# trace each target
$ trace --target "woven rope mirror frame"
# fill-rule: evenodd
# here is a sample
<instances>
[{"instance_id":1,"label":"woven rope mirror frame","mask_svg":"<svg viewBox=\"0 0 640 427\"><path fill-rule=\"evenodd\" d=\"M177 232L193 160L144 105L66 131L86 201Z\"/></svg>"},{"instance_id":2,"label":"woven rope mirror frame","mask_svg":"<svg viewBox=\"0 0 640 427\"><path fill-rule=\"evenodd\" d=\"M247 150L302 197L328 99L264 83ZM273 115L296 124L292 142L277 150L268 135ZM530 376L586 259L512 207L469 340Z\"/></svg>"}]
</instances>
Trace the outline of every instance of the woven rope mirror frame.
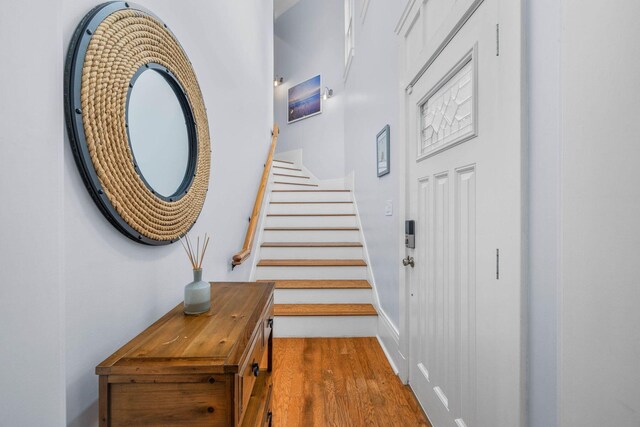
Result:
<instances>
[{"instance_id":1,"label":"woven rope mirror frame","mask_svg":"<svg viewBox=\"0 0 640 427\"><path fill-rule=\"evenodd\" d=\"M110 2L99 5L87 14L79 24L71 41L65 67L65 112L70 142L78 168L86 186L101 212L122 233L135 241L150 245L162 245L174 242L194 225L202 209L207 192L210 172L210 144L208 122L203 98L192 66L180 44L164 23L146 9L127 2ZM167 197L157 194L144 179L135 161L130 144L127 119L127 106L133 78L146 66L161 72L180 100L189 134L189 163L184 180L177 193Z\"/></svg>"}]
</instances>

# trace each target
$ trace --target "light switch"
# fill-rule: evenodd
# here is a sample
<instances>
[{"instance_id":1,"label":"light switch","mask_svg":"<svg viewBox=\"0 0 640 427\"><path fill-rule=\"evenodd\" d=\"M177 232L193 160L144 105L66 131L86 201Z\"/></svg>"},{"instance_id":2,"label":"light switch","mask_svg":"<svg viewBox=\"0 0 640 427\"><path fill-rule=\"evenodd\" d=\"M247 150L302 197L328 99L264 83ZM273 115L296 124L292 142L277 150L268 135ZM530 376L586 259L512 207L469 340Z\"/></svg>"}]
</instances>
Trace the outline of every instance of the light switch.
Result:
<instances>
[{"instance_id":1,"label":"light switch","mask_svg":"<svg viewBox=\"0 0 640 427\"><path fill-rule=\"evenodd\" d=\"M393 214L393 201L391 200L387 200L385 204L385 216L392 216Z\"/></svg>"}]
</instances>

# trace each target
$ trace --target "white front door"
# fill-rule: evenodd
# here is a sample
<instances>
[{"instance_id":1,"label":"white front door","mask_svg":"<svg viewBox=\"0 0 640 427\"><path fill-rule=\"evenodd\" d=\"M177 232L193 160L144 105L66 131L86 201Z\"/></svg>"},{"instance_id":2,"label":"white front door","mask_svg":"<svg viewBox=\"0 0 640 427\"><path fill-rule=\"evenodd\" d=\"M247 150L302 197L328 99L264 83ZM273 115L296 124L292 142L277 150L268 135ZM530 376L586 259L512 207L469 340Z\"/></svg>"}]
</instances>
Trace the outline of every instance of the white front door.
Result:
<instances>
[{"instance_id":1,"label":"white front door","mask_svg":"<svg viewBox=\"0 0 640 427\"><path fill-rule=\"evenodd\" d=\"M522 270L522 193L521 20L520 0L419 1L405 31L405 64L408 70L419 70L406 94L407 182L409 217L416 221L416 246L405 253L415 259L415 268L408 267L410 354L409 382L435 427L445 426L514 427L522 425L523 402L522 301L523 289Z\"/></svg>"}]
</instances>

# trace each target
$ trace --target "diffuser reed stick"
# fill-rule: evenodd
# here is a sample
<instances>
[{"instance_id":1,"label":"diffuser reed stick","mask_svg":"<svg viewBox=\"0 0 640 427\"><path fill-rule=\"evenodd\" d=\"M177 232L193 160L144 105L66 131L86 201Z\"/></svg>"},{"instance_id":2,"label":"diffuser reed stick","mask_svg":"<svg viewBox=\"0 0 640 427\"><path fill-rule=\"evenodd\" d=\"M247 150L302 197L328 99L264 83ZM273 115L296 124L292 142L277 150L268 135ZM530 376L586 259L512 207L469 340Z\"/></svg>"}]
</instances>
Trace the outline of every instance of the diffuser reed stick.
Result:
<instances>
[{"instance_id":1,"label":"diffuser reed stick","mask_svg":"<svg viewBox=\"0 0 640 427\"><path fill-rule=\"evenodd\" d=\"M196 240L195 251L194 249L190 237L187 232L184 237L179 239L183 247L194 270L201 269L206 251L210 240L210 238L206 233L202 241L202 246L200 243L200 237L198 236Z\"/></svg>"}]
</instances>

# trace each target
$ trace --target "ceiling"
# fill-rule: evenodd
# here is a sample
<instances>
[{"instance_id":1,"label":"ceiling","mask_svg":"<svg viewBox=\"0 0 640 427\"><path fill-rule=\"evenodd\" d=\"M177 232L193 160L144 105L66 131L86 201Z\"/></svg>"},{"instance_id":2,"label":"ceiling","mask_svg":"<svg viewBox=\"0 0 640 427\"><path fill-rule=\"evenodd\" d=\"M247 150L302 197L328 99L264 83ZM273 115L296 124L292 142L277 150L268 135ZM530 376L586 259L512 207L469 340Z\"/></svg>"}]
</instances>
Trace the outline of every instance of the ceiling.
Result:
<instances>
[{"instance_id":1,"label":"ceiling","mask_svg":"<svg viewBox=\"0 0 640 427\"><path fill-rule=\"evenodd\" d=\"M276 19L285 12L299 2L299 0L274 0L274 11L275 19Z\"/></svg>"}]
</instances>

